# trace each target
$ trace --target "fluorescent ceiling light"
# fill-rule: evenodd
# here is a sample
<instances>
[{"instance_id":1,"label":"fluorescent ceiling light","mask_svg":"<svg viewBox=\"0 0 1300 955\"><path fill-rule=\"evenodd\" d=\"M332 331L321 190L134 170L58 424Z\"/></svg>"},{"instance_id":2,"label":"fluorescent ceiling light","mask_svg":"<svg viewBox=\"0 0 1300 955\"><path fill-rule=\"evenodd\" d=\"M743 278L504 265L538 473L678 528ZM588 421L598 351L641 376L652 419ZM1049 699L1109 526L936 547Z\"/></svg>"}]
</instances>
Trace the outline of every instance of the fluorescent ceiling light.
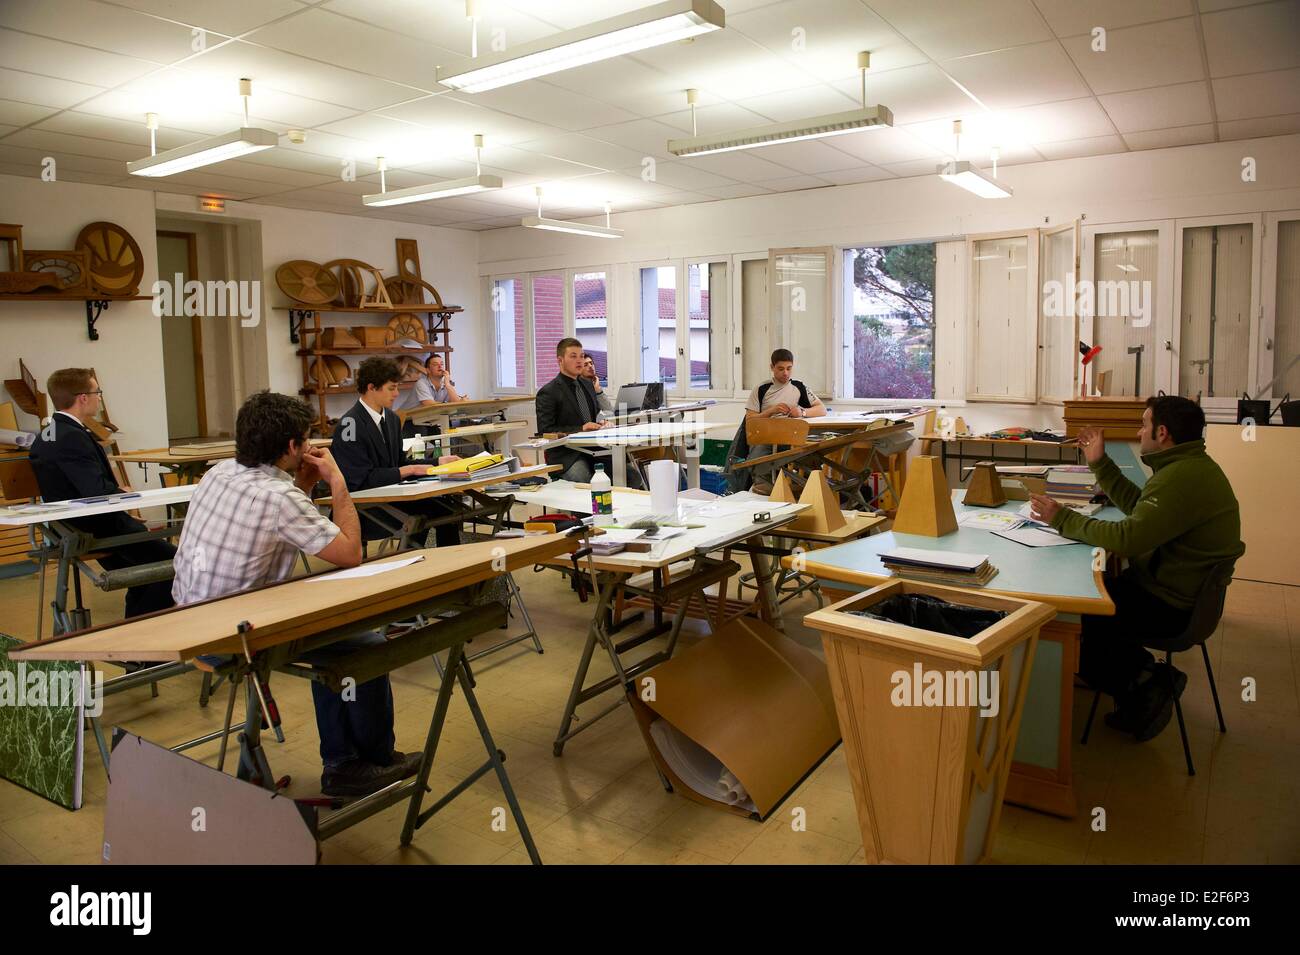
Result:
<instances>
[{"instance_id":1,"label":"fluorescent ceiling light","mask_svg":"<svg viewBox=\"0 0 1300 955\"><path fill-rule=\"evenodd\" d=\"M714 136L699 136L668 141L667 151L680 158L760 147L782 143L821 138L892 126L892 112L885 106L874 106L854 110L741 130Z\"/></svg>"},{"instance_id":2,"label":"fluorescent ceiling light","mask_svg":"<svg viewBox=\"0 0 1300 955\"><path fill-rule=\"evenodd\" d=\"M260 128L244 127L226 134L211 137L139 160L127 162L128 174L149 177L161 177L220 162L274 147L278 144L278 136L275 132Z\"/></svg>"},{"instance_id":3,"label":"fluorescent ceiling light","mask_svg":"<svg viewBox=\"0 0 1300 955\"><path fill-rule=\"evenodd\" d=\"M561 220L557 220L538 216L529 216L522 219L521 223L523 227L594 237L609 238L620 238L624 235L622 230Z\"/></svg>"},{"instance_id":4,"label":"fluorescent ceiling light","mask_svg":"<svg viewBox=\"0 0 1300 955\"><path fill-rule=\"evenodd\" d=\"M491 175L479 175L471 177L412 187L363 196L363 203L368 206L380 207L460 196L503 188L503 180L499 177Z\"/></svg>"},{"instance_id":5,"label":"fluorescent ceiling light","mask_svg":"<svg viewBox=\"0 0 1300 955\"><path fill-rule=\"evenodd\" d=\"M660 45L675 42L725 27L725 12L712 0L669 0L664 2L518 46L500 55L477 58L456 67L436 69L437 81L444 86L470 93L481 92Z\"/></svg>"},{"instance_id":6,"label":"fluorescent ceiling light","mask_svg":"<svg viewBox=\"0 0 1300 955\"><path fill-rule=\"evenodd\" d=\"M952 161L938 166L938 173L941 179L955 184L983 198L1008 198L1012 196L1012 190L971 165L969 161Z\"/></svg>"}]
</instances>

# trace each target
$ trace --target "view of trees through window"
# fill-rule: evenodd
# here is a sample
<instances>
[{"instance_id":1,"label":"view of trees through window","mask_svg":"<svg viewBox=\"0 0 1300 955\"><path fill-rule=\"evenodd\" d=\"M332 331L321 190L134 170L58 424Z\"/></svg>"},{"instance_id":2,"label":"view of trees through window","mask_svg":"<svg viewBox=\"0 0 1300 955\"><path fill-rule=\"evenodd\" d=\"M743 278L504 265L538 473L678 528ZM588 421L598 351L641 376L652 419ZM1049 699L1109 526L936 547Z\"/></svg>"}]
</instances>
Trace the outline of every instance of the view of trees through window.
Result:
<instances>
[{"instance_id":1,"label":"view of trees through window","mask_svg":"<svg viewBox=\"0 0 1300 955\"><path fill-rule=\"evenodd\" d=\"M865 247L846 250L852 283L852 346L846 378L852 381L852 398L934 398L935 295L935 247L932 242L878 247Z\"/></svg>"}]
</instances>

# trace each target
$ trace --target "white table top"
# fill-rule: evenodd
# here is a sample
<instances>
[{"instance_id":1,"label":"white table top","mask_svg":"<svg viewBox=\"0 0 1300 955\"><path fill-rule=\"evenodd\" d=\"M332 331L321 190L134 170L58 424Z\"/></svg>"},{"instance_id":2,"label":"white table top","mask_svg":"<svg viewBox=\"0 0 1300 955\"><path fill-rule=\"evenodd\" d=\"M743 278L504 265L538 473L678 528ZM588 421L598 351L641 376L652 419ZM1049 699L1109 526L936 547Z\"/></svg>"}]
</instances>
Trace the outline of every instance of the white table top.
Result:
<instances>
[{"instance_id":1,"label":"white table top","mask_svg":"<svg viewBox=\"0 0 1300 955\"><path fill-rule=\"evenodd\" d=\"M597 566L603 569L635 571L665 566L691 556L696 547L733 536L748 529L761 533L761 525L754 524L753 515L766 511L774 518L794 517L810 505L770 503L745 497L735 500L723 498L708 502L685 499L679 496L678 516L683 523L706 525L686 528L684 533L657 544L647 553L622 553L594 558ZM516 492L517 504L533 504L551 509L584 513L591 513L590 489L567 481L551 482L536 492ZM649 494L620 487L614 490L614 510L607 520L632 521L651 513Z\"/></svg>"},{"instance_id":2,"label":"white table top","mask_svg":"<svg viewBox=\"0 0 1300 955\"><path fill-rule=\"evenodd\" d=\"M418 500L467 492L471 490L479 490L495 484L507 483L524 477L540 477L557 470L557 466L535 465L521 468L516 472L477 479L463 480L422 480L377 487L355 492L350 495L357 505ZM328 503L328 499L318 499L317 503Z\"/></svg>"},{"instance_id":3,"label":"white table top","mask_svg":"<svg viewBox=\"0 0 1300 955\"><path fill-rule=\"evenodd\" d=\"M695 437L714 429L735 427L731 424L712 422L644 422L626 426L574 433L564 439L566 443L572 446L599 445L620 445L633 446L658 442L679 438Z\"/></svg>"},{"instance_id":4,"label":"white table top","mask_svg":"<svg viewBox=\"0 0 1300 955\"><path fill-rule=\"evenodd\" d=\"M26 526L64 520L133 510L144 508L188 503L197 488L197 483L166 488L152 488L137 492L131 492L132 496L101 504L71 505L64 502L56 502L52 505L40 505L40 511L17 511L13 508L0 508L0 526Z\"/></svg>"}]
</instances>

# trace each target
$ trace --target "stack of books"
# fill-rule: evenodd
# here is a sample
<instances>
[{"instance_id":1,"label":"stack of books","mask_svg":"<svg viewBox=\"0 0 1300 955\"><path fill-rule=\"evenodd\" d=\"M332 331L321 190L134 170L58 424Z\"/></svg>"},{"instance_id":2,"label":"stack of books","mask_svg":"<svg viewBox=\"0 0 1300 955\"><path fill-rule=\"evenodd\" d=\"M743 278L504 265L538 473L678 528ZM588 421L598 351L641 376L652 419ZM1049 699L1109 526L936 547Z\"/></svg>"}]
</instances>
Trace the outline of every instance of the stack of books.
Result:
<instances>
[{"instance_id":1,"label":"stack of books","mask_svg":"<svg viewBox=\"0 0 1300 955\"><path fill-rule=\"evenodd\" d=\"M1086 504L1101 492L1091 469L1085 466L1061 466L1049 468L1046 479L1046 495L1065 505Z\"/></svg>"},{"instance_id":2,"label":"stack of books","mask_svg":"<svg viewBox=\"0 0 1300 955\"><path fill-rule=\"evenodd\" d=\"M898 548L881 554L881 563L896 576L914 580L953 586L982 587L998 573L997 568L988 562L988 555L943 551L935 551L913 548Z\"/></svg>"},{"instance_id":3,"label":"stack of books","mask_svg":"<svg viewBox=\"0 0 1300 955\"><path fill-rule=\"evenodd\" d=\"M169 446L169 453L175 456L186 456L203 457L226 454L235 454L236 442L232 439L208 439L200 438L176 443Z\"/></svg>"}]
</instances>

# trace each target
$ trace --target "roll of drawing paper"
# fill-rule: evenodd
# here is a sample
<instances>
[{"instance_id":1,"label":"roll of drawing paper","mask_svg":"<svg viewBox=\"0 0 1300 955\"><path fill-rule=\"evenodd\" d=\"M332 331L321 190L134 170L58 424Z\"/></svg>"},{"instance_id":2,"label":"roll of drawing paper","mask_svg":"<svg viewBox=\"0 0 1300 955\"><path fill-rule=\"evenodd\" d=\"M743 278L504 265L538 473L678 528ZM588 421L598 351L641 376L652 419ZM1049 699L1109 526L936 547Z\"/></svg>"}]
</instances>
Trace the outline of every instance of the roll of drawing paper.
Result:
<instances>
[{"instance_id":1,"label":"roll of drawing paper","mask_svg":"<svg viewBox=\"0 0 1300 955\"><path fill-rule=\"evenodd\" d=\"M647 470L651 500L651 509L654 514L676 513L677 504L678 480L678 466L674 460L656 460L648 463Z\"/></svg>"},{"instance_id":2,"label":"roll of drawing paper","mask_svg":"<svg viewBox=\"0 0 1300 955\"><path fill-rule=\"evenodd\" d=\"M36 435L29 432L0 428L0 444L12 445L21 448L26 448L31 446L34 442Z\"/></svg>"}]
</instances>

